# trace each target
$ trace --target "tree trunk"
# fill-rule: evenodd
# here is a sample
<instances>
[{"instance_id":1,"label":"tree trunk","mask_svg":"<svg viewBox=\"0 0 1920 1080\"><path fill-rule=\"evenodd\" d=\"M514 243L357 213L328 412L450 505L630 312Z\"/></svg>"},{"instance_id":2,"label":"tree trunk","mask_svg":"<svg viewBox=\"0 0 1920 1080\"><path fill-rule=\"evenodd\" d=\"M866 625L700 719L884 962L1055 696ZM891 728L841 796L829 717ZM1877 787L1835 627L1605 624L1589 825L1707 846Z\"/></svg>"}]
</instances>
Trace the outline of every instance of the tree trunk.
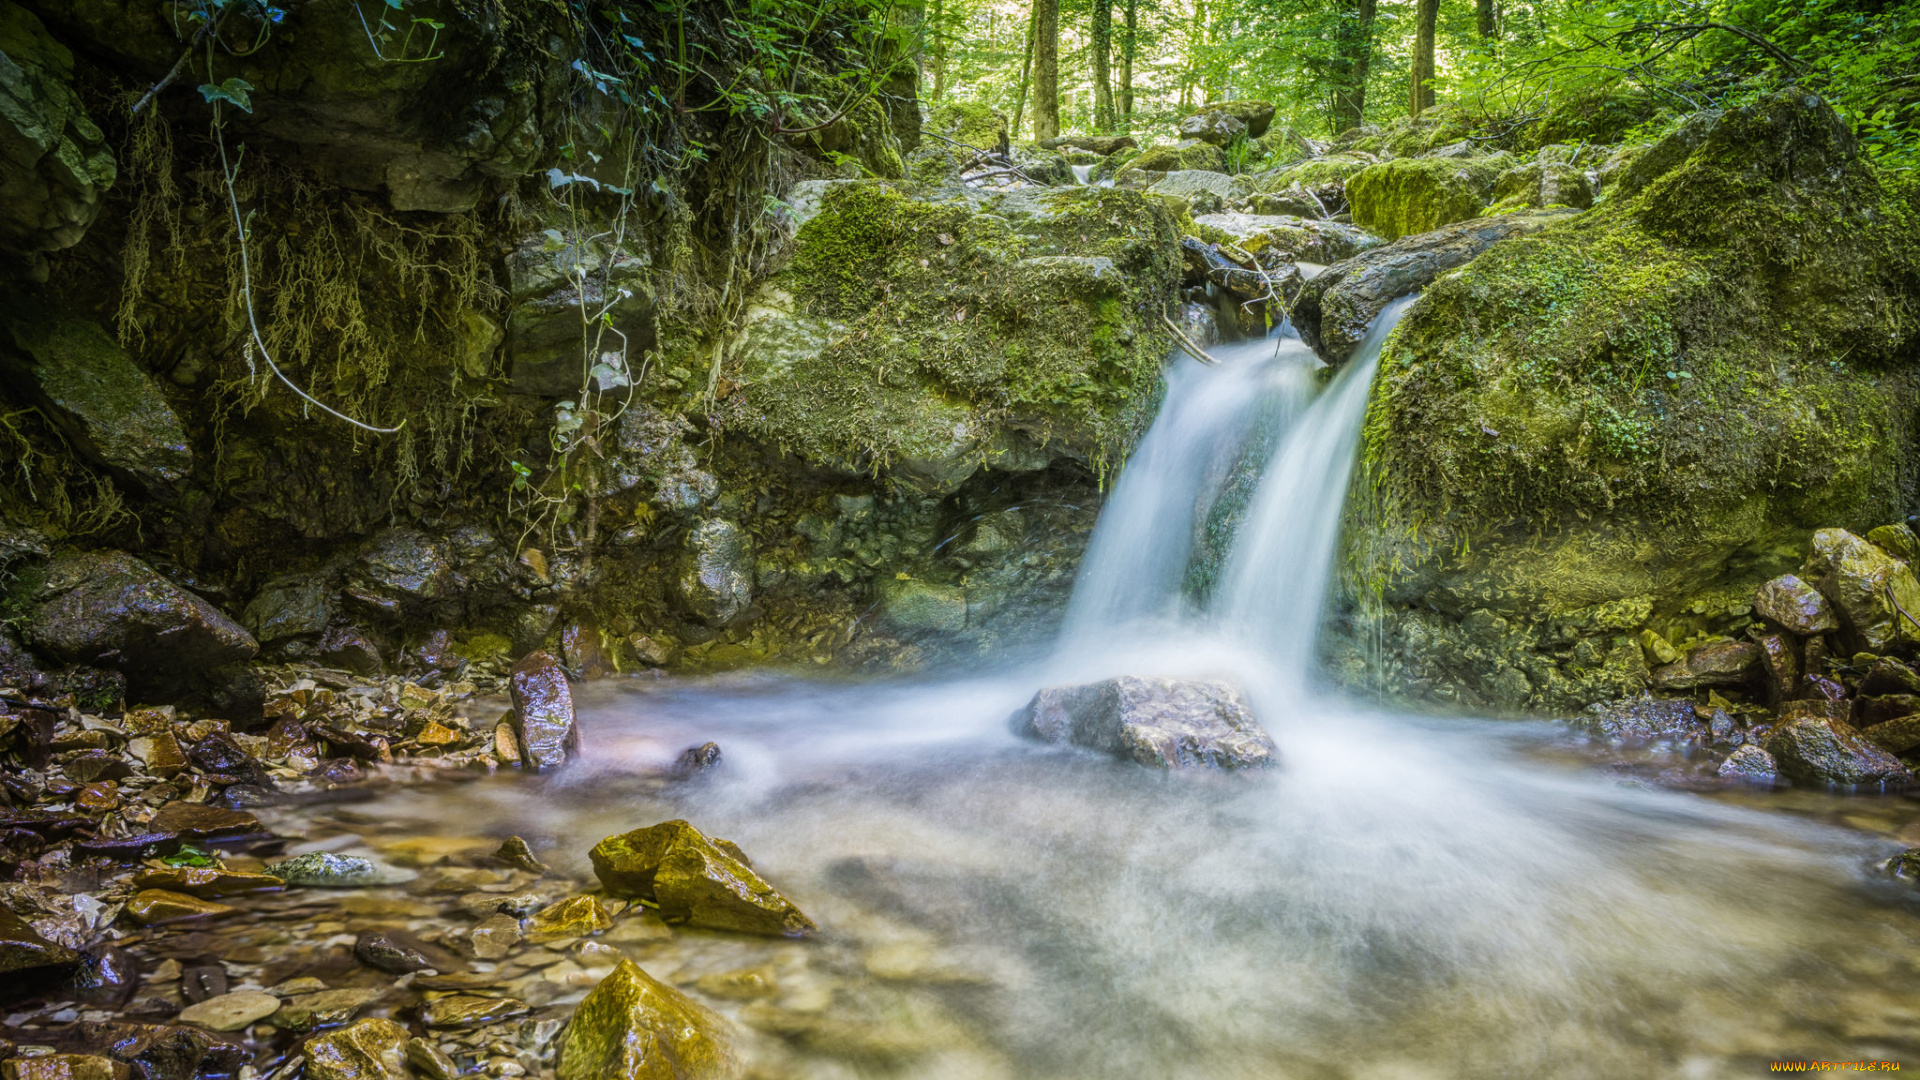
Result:
<instances>
[{"instance_id":1,"label":"tree trunk","mask_svg":"<svg viewBox=\"0 0 1920 1080\"><path fill-rule=\"evenodd\" d=\"M1435 37L1439 0L1418 0L1416 19L1416 35L1410 91L1410 115L1417 117L1426 109L1433 106L1435 99L1432 83L1435 72Z\"/></svg>"},{"instance_id":2,"label":"tree trunk","mask_svg":"<svg viewBox=\"0 0 1920 1080\"><path fill-rule=\"evenodd\" d=\"M931 69L932 83L930 101L937 103L942 99L945 87L946 63L946 32L944 24L945 0L931 0L929 24L931 38L929 45L929 65Z\"/></svg>"},{"instance_id":3,"label":"tree trunk","mask_svg":"<svg viewBox=\"0 0 1920 1080\"><path fill-rule=\"evenodd\" d=\"M1115 126L1115 113L1111 81L1110 60L1112 40L1112 0L1094 0L1092 16L1090 45L1094 95L1094 126L1099 132L1111 132Z\"/></svg>"},{"instance_id":4,"label":"tree trunk","mask_svg":"<svg viewBox=\"0 0 1920 1080\"><path fill-rule=\"evenodd\" d=\"M1134 110L1133 69L1137 45L1137 10L1138 0L1125 0L1124 30L1122 35L1119 98L1119 109L1121 116L1125 118L1129 133L1131 129L1131 120Z\"/></svg>"},{"instance_id":5,"label":"tree trunk","mask_svg":"<svg viewBox=\"0 0 1920 1080\"><path fill-rule=\"evenodd\" d=\"M1034 138L1038 141L1056 137L1059 132L1058 44L1058 0L1034 0L1034 34L1035 38L1033 87L1034 97Z\"/></svg>"},{"instance_id":6,"label":"tree trunk","mask_svg":"<svg viewBox=\"0 0 1920 1080\"><path fill-rule=\"evenodd\" d=\"M1010 130L1011 138L1018 141L1028 92L1036 42L1035 31L1038 14L1037 1L1029 15L1020 79L1016 99L1016 106Z\"/></svg>"},{"instance_id":7,"label":"tree trunk","mask_svg":"<svg viewBox=\"0 0 1920 1080\"><path fill-rule=\"evenodd\" d=\"M1483 43L1489 43L1497 36L1495 0L1477 0L1477 26L1479 37Z\"/></svg>"},{"instance_id":8,"label":"tree trunk","mask_svg":"<svg viewBox=\"0 0 1920 1080\"><path fill-rule=\"evenodd\" d=\"M1202 74L1203 56L1208 21L1206 0L1194 0L1192 18L1187 34L1187 52L1180 104L1184 111L1193 104L1190 99L1191 91L1200 85Z\"/></svg>"},{"instance_id":9,"label":"tree trunk","mask_svg":"<svg viewBox=\"0 0 1920 1080\"><path fill-rule=\"evenodd\" d=\"M1370 70L1377 0L1347 0L1345 18L1340 29L1339 49L1332 73L1331 118L1332 134L1337 135L1364 122L1367 82Z\"/></svg>"}]
</instances>

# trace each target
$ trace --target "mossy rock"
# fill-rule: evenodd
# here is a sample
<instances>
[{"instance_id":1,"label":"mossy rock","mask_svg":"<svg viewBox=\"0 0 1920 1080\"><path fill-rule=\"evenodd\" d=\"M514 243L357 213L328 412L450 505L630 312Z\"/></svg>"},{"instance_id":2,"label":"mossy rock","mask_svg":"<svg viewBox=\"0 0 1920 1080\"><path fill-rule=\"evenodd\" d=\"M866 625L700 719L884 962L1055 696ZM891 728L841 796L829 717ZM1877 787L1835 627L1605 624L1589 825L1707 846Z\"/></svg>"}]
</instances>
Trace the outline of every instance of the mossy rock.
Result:
<instances>
[{"instance_id":1,"label":"mossy rock","mask_svg":"<svg viewBox=\"0 0 1920 1080\"><path fill-rule=\"evenodd\" d=\"M1115 173L1116 182L1134 173L1164 173L1172 171L1193 170L1224 172L1226 168L1225 154L1219 147L1201 143L1175 146L1157 146L1146 148L1120 166Z\"/></svg>"},{"instance_id":2,"label":"mossy rock","mask_svg":"<svg viewBox=\"0 0 1920 1080\"><path fill-rule=\"evenodd\" d=\"M1485 205L1501 170L1499 162L1488 159L1417 158L1392 160L1368 167L1346 181L1346 193L1356 224L1390 240L1421 233L1478 216Z\"/></svg>"},{"instance_id":3,"label":"mossy rock","mask_svg":"<svg viewBox=\"0 0 1920 1080\"><path fill-rule=\"evenodd\" d=\"M741 1074L729 1047L725 1021L681 992L649 976L630 960L624 960L580 1002L558 1042L557 1077L561 1080L602 1080L613 1076L629 1080L728 1080Z\"/></svg>"},{"instance_id":4,"label":"mossy rock","mask_svg":"<svg viewBox=\"0 0 1920 1080\"><path fill-rule=\"evenodd\" d=\"M726 373L741 388L722 403L722 420L817 465L854 473L884 472L926 491L950 491L981 466L1025 468L1063 454L1098 465L1118 461L1149 421L1165 347L1157 315L1172 299L1180 272L1177 225L1169 211L1135 191L1083 188L1029 190L982 201L925 202L884 184L832 187L797 236L791 265L767 283L748 308L743 331L725 346Z\"/></svg>"},{"instance_id":5,"label":"mossy rock","mask_svg":"<svg viewBox=\"0 0 1920 1080\"><path fill-rule=\"evenodd\" d=\"M1500 214L1529 209L1553 207L1589 208L1593 201L1593 189L1584 172L1571 164L1535 161L1506 170L1499 175L1494 186L1494 204L1486 210L1488 214Z\"/></svg>"},{"instance_id":6,"label":"mossy rock","mask_svg":"<svg viewBox=\"0 0 1920 1080\"><path fill-rule=\"evenodd\" d=\"M938 139L933 140L958 162L974 156L974 150L967 147L990 151L1006 145L1009 139L1009 121L1007 115L983 103L949 100L932 107L927 125L927 130L967 146L956 146Z\"/></svg>"},{"instance_id":7,"label":"mossy rock","mask_svg":"<svg viewBox=\"0 0 1920 1080\"><path fill-rule=\"evenodd\" d=\"M1256 190L1263 193L1280 192L1296 186L1309 189L1319 188L1331 184L1344 184L1352 177L1377 163L1376 159L1363 155L1336 154L1324 157L1315 158L1253 175Z\"/></svg>"},{"instance_id":8,"label":"mossy rock","mask_svg":"<svg viewBox=\"0 0 1920 1080\"><path fill-rule=\"evenodd\" d=\"M1362 442L1370 495L1353 501L1348 570L1354 594L1376 597L1353 614L1406 663L1385 674L1420 695L1467 702L1476 689L1421 657L1446 648L1447 633L1477 611L1513 624L1485 659L1512 666L1529 680L1528 708L1576 706L1581 673L1603 664L1616 639L1645 628L1564 625L1565 614L1637 596L1650 600L1647 627L1689 620L1684 607L1706 590L1742 591L1797 565L1813 530L1831 525L1860 529L1905 516L1920 480L1914 440L1920 381L1906 364L1920 338L1920 224L1913 180L1876 171L1852 152L1851 137L1825 104L1792 91L1707 122L1637 189L1533 233L1506 240L1431 283L1386 346ZM1694 632L1737 633L1739 614L1692 625Z\"/></svg>"}]
</instances>

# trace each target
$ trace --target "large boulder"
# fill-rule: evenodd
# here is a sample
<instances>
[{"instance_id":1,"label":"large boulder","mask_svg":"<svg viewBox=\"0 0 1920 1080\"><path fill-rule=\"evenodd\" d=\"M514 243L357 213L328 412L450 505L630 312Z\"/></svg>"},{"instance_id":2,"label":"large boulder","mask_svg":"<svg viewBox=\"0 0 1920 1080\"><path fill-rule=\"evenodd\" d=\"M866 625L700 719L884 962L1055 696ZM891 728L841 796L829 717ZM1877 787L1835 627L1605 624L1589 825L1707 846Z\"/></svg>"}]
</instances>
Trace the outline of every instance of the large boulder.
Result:
<instances>
[{"instance_id":1,"label":"large boulder","mask_svg":"<svg viewBox=\"0 0 1920 1080\"><path fill-rule=\"evenodd\" d=\"M1824 633L1839 629L1840 624L1831 604L1817 589L1791 574L1785 574L1764 583L1756 590L1754 602L1755 613L1792 633L1804 636Z\"/></svg>"},{"instance_id":2,"label":"large boulder","mask_svg":"<svg viewBox=\"0 0 1920 1080\"><path fill-rule=\"evenodd\" d=\"M706 836L685 820L673 820L601 840L589 853L597 877L610 894L644 900L654 904L667 922L774 936L806 936L818 927L793 904L755 872L740 848L729 841Z\"/></svg>"},{"instance_id":3,"label":"large boulder","mask_svg":"<svg viewBox=\"0 0 1920 1080\"><path fill-rule=\"evenodd\" d=\"M1504 162L1494 159L1417 158L1392 160L1373 165L1347 179L1345 190L1355 223L1390 240L1431 231L1448 224L1476 217L1486 206Z\"/></svg>"},{"instance_id":4,"label":"large boulder","mask_svg":"<svg viewBox=\"0 0 1920 1080\"><path fill-rule=\"evenodd\" d=\"M1584 210L1592 205L1595 194L1585 172L1570 164L1535 161L1503 171L1494 182L1493 202L1487 213L1498 214L1533 208L1564 207Z\"/></svg>"},{"instance_id":5,"label":"large boulder","mask_svg":"<svg viewBox=\"0 0 1920 1080\"><path fill-rule=\"evenodd\" d=\"M888 185L870 182L833 187L796 235L794 258L749 302L742 330L725 344L723 376L735 389L719 405L722 423L798 455L810 465L853 475L879 472L922 492L949 493L982 467L1032 470L1059 456L1095 463L1118 459L1150 420L1166 349L1158 314L1172 305L1180 271L1178 234L1168 209L1136 192L1093 188L1036 190L936 203L919 200Z\"/></svg>"},{"instance_id":6,"label":"large boulder","mask_svg":"<svg viewBox=\"0 0 1920 1080\"><path fill-rule=\"evenodd\" d=\"M1383 350L1362 441L1372 490L1354 502L1343 557L1370 585L1338 622L1335 670L1425 698L1454 701L1479 692L1444 645L1480 611L1506 625L1485 656L1525 673L1532 710L1583 707L1579 688L1598 660L1647 628L1669 638L1741 635L1759 584L1797 569L1811 531L1837 525L1856 530L1905 516L1910 429L1920 392L1905 364L1920 341L1920 211L1913 188L1860 159L1842 122L1818 99L1793 89L1714 119L1692 144L1671 143L1671 166L1586 210L1501 242L1428 282ZM1633 618L1576 626L1574 615L1616 606Z\"/></svg>"},{"instance_id":7,"label":"large boulder","mask_svg":"<svg viewBox=\"0 0 1920 1080\"><path fill-rule=\"evenodd\" d=\"M1384 242L1353 225L1286 215L1224 213L1194 216L1193 222L1203 239L1226 239L1256 257L1272 252L1287 262L1304 262L1325 266L1338 263L1380 246Z\"/></svg>"},{"instance_id":8,"label":"large boulder","mask_svg":"<svg viewBox=\"0 0 1920 1080\"><path fill-rule=\"evenodd\" d=\"M1243 201L1248 192L1244 181L1224 173L1199 170L1174 170L1167 173L1147 189L1149 194L1169 197L1183 202L1190 213L1197 214L1218 213L1226 207Z\"/></svg>"},{"instance_id":9,"label":"large boulder","mask_svg":"<svg viewBox=\"0 0 1920 1080\"><path fill-rule=\"evenodd\" d=\"M558 767L579 751L579 738L573 701L567 676L555 659L544 651L535 650L516 663L508 678L513 711L509 714L523 765L538 769Z\"/></svg>"},{"instance_id":10,"label":"large boulder","mask_svg":"<svg viewBox=\"0 0 1920 1080\"><path fill-rule=\"evenodd\" d=\"M1920 618L1920 582L1907 565L1864 539L1843 529L1825 528L1814 533L1806 560L1799 574L1832 603L1847 631L1854 637L1862 650L1880 655L1920 643L1920 628L1909 617Z\"/></svg>"},{"instance_id":11,"label":"large boulder","mask_svg":"<svg viewBox=\"0 0 1920 1080\"><path fill-rule=\"evenodd\" d=\"M676 582L678 599L686 612L709 626L720 627L732 622L744 614L752 602L754 555L750 537L734 522L719 517L700 521L688 532Z\"/></svg>"},{"instance_id":12,"label":"large boulder","mask_svg":"<svg viewBox=\"0 0 1920 1080\"><path fill-rule=\"evenodd\" d=\"M1115 172L1115 183L1125 184L1134 182L1128 178L1184 170L1223 172L1226 166L1226 158L1220 147L1195 140L1188 140L1174 146L1151 146L1130 159Z\"/></svg>"},{"instance_id":13,"label":"large boulder","mask_svg":"<svg viewBox=\"0 0 1920 1080\"><path fill-rule=\"evenodd\" d=\"M1292 317L1304 340L1328 363L1342 363L1349 357L1376 316L1393 300L1422 290L1442 274L1466 264L1499 242L1538 231L1564 215L1535 213L1468 220L1368 249L1330 267L1307 284L1295 303Z\"/></svg>"},{"instance_id":14,"label":"large boulder","mask_svg":"<svg viewBox=\"0 0 1920 1080\"><path fill-rule=\"evenodd\" d=\"M1254 98L1207 104L1204 111L1222 113L1237 120L1246 126L1246 134L1252 138L1260 138L1266 134L1276 111L1276 106L1271 102Z\"/></svg>"},{"instance_id":15,"label":"large boulder","mask_svg":"<svg viewBox=\"0 0 1920 1080\"><path fill-rule=\"evenodd\" d=\"M1904 764L1847 724L1833 719L1809 717L1782 721L1767 739L1765 749L1773 758L1781 774L1799 781L1847 786L1874 785L1904 785L1911 777Z\"/></svg>"},{"instance_id":16,"label":"large boulder","mask_svg":"<svg viewBox=\"0 0 1920 1080\"><path fill-rule=\"evenodd\" d=\"M0 6L0 252L32 278L45 276L45 254L75 245L98 214L104 194L117 177L112 152L72 86L73 53L50 36L37 18L22 6L10 3Z\"/></svg>"},{"instance_id":17,"label":"large boulder","mask_svg":"<svg viewBox=\"0 0 1920 1080\"><path fill-rule=\"evenodd\" d=\"M22 587L29 615L21 630L33 650L63 662L113 669L124 673L131 696L163 700L217 677L220 669L249 660L258 649L253 637L207 601L169 581L139 559L115 550L57 557Z\"/></svg>"},{"instance_id":18,"label":"large boulder","mask_svg":"<svg viewBox=\"0 0 1920 1080\"><path fill-rule=\"evenodd\" d=\"M1183 118L1178 125L1181 138L1197 140L1216 146L1224 146L1236 139L1244 137L1249 133L1246 123L1222 111L1211 111Z\"/></svg>"},{"instance_id":19,"label":"large boulder","mask_svg":"<svg viewBox=\"0 0 1920 1080\"><path fill-rule=\"evenodd\" d=\"M1042 689L1012 720L1015 733L1042 741L1077 745L1143 764L1165 768L1260 768L1273 764L1277 755L1272 740L1259 725L1238 689L1222 681L1123 676L1090 684Z\"/></svg>"},{"instance_id":20,"label":"large boulder","mask_svg":"<svg viewBox=\"0 0 1920 1080\"><path fill-rule=\"evenodd\" d=\"M625 1080L730 1080L740 1074L727 1043L724 1020L672 987L649 976L630 960L622 960L579 1004L560 1037L556 1067L558 1080L602 1080L616 1076Z\"/></svg>"},{"instance_id":21,"label":"large boulder","mask_svg":"<svg viewBox=\"0 0 1920 1080\"><path fill-rule=\"evenodd\" d=\"M345 594L366 608L392 618L427 616L457 599L461 585L451 553L443 541L415 528L400 527L384 531L369 542L348 571Z\"/></svg>"},{"instance_id":22,"label":"large boulder","mask_svg":"<svg viewBox=\"0 0 1920 1080\"><path fill-rule=\"evenodd\" d=\"M54 318L22 310L12 319L6 339L0 339L0 369L14 376L81 455L105 467L156 497L170 497L191 472L194 459L181 420L147 374L96 322Z\"/></svg>"}]
</instances>

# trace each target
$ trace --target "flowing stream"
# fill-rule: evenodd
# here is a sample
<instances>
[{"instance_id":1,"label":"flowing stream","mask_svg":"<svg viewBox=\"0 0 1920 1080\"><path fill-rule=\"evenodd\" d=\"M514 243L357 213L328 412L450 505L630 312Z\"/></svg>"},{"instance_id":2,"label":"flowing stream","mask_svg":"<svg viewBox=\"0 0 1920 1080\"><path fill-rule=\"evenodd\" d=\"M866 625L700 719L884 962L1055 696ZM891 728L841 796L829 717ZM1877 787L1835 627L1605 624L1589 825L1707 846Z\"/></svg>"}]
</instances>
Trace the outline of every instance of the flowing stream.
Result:
<instances>
[{"instance_id":1,"label":"flowing stream","mask_svg":"<svg viewBox=\"0 0 1920 1080\"><path fill-rule=\"evenodd\" d=\"M1088 553L1057 652L1039 661L962 680L836 684L765 673L701 681L601 682L581 689L586 760L557 774L397 792L312 843L334 845L423 833L524 834L562 869L590 880L585 851L602 836L678 816L735 841L825 929L815 942L766 942L690 931L624 948L653 974L688 987L715 971L763 964L778 977L766 1001L709 1000L740 1023L741 1050L762 1076L1150 1080L1246 1078L1754 1077L1774 1059L1895 1060L1920 1054L1920 937L1912 892L1868 873L1920 813L1903 799L1842 799L1817 793L1695 795L1642 784L1630 755L1581 747L1558 726L1394 715L1330 695L1308 676L1374 363L1401 310L1396 304L1334 378L1290 335L1221 348L1219 368L1175 362L1161 414L1114 488ZM1039 686L1121 673L1224 676L1238 680L1280 748L1282 766L1260 775L1171 775L1014 738L1007 719ZM1208 603L1183 599L1198 536L1251 454L1258 477ZM707 739L724 747L724 766L697 783L665 784L646 775Z\"/></svg>"}]
</instances>

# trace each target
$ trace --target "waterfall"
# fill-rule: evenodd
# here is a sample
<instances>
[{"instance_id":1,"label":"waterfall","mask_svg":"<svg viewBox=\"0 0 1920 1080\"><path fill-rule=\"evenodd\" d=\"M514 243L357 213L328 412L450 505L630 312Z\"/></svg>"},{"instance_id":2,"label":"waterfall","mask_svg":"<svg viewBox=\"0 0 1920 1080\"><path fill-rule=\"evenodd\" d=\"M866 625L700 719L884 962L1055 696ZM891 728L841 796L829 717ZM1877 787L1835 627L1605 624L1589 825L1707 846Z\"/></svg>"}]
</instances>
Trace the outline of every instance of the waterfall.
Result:
<instances>
[{"instance_id":1,"label":"waterfall","mask_svg":"<svg viewBox=\"0 0 1920 1080\"><path fill-rule=\"evenodd\" d=\"M1090 164L1084 165L1075 164L1069 165L1078 184L1084 186L1089 184L1092 172L1098 166Z\"/></svg>"},{"instance_id":2,"label":"waterfall","mask_svg":"<svg viewBox=\"0 0 1920 1080\"><path fill-rule=\"evenodd\" d=\"M1396 300L1376 318L1347 366L1316 396L1317 357L1289 330L1263 341L1228 345L1215 350L1217 369L1183 358L1170 367L1162 409L1117 481L1086 552L1061 635L1061 655L1085 658L1111 651L1116 644L1143 642L1189 613L1183 587L1199 530L1204 527L1231 471L1261 434L1275 446L1228 552L1207 614L1223 635L1269 660L1282 680L1298 686L1310 665L1359 436L1380 351L1412 298Z\"/></svg>"}]
</instances>

